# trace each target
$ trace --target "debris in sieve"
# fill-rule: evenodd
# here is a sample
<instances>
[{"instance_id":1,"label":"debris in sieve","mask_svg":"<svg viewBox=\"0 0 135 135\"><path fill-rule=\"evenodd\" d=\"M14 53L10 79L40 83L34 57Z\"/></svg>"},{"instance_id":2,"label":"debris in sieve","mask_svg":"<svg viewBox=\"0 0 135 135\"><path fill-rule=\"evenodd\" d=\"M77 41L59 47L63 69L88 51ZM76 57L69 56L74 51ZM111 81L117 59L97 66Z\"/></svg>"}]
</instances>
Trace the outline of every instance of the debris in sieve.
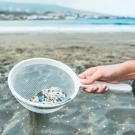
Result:
<instances>
[{"instance_id":1,"label":"debris in sieve","mask_svg":"<svg viewBox=\"0 0 135 135\"><path fill-rule=\"evenodd\" d=\"M46 89L44 89L36 95L29 98L29 100L35 103L49 104L58 103L59 103L65 100L66 96L66 95L63 90L58 87L50 87Z\"/></svg>"}]
</instances>

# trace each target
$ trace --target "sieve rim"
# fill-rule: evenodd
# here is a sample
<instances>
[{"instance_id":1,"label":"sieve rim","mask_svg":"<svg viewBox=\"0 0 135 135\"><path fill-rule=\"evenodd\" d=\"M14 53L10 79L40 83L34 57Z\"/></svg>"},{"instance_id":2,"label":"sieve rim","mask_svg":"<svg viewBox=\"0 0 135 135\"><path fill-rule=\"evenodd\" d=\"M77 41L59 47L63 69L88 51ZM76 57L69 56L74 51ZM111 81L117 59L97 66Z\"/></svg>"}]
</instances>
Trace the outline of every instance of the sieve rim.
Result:
<instances>
[{"instance_id":1,"label":"sieve rim","mask_svg":"<svg viewBox=\"0 0 135 135\"><path fill-rule=\"evenodd\" d=\"M58 107L64 105L74 99L74 96L75 98L79 90L80 85L79 80L76 74L75 73L70 67L63 63L59 61L53 59L47 58L29 58L31 59L27 59L23 60L15 65L11 70L9 73L8 78L8 85L10 89L12 94L14 95L16 99L18 99L24 103L25 104L33 106L46 108L51 108ZM51 104L49 105L45 104L35 103L21 96L19 96L21 95L17 93L12 84L12 77L13 73L17 68L25 63L27 63L31 61L40 61L38 60L43 61L48 61L53 62L61 66L61 69L65 71L72 79L74 83L75 89L74 93L66 100L60 103L58 103L51 105Z\"/></svg>"}]
</instances>

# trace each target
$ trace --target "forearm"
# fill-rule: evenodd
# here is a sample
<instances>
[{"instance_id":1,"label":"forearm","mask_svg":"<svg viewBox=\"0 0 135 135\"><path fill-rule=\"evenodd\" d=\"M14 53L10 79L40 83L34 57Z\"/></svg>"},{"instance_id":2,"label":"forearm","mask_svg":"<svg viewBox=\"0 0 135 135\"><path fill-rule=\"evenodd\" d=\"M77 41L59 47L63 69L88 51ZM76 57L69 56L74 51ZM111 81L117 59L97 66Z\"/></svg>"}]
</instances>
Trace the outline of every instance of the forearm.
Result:
<instances>
[{"instance_id":1,"label":"forearm","mask_svg":"<svg viewBox=\"0 0 135 135\"><path fill-rule=\"evenodd\" d=\"M122 69L121 76L121 80L135 80L135 60L129 60L131 61L127 61L123 63L121 63L121 71Z\"/></svg>"}]
</instances>

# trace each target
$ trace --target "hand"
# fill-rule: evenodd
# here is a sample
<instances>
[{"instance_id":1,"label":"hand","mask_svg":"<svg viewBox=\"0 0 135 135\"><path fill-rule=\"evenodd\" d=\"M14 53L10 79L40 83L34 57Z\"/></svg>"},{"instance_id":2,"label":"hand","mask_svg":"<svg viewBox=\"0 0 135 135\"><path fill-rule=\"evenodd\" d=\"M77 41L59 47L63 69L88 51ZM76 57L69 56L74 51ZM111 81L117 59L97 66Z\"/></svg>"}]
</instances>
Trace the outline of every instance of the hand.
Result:
<instances>
[{"instance_id":1,"label":"hand","mask_svg":"<svg viewBox=\"0 0 135 135\"><path fill-rule=\"evenodd\" d=\"M79 75L80 80L82 84L86 84L86 85L94 83L96 81L103 81L111 83L119 83L122 79L123 81L122 75L123 77L123 73L125 73L124 64L122 63L118 64L112 65L99 66L90 68L85 71ZM106 85L102 85L99 87L88 87L83 89L88 92L93 92L102 93L106 91L107 91L107 87Z\"/></svg>"}]
</instances>

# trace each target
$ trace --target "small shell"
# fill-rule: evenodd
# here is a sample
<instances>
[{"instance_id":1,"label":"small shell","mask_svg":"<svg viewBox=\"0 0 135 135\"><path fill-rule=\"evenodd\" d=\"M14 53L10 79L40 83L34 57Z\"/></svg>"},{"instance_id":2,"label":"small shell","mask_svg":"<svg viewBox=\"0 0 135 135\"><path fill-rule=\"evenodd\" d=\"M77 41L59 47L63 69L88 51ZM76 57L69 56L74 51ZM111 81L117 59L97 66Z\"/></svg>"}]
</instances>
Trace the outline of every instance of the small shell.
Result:
<instances>
[{"instance_id":1,"label":"small shell","mask_svg":"<svg viewBox=\"0 0 135 135\"><path fill-rule=\"evenodd\" d=\"M32 101L36 103L40 102L39 101L39 100L38 96L32 96L30 99L30 101Z\"/></svg>"}]
</instances>

